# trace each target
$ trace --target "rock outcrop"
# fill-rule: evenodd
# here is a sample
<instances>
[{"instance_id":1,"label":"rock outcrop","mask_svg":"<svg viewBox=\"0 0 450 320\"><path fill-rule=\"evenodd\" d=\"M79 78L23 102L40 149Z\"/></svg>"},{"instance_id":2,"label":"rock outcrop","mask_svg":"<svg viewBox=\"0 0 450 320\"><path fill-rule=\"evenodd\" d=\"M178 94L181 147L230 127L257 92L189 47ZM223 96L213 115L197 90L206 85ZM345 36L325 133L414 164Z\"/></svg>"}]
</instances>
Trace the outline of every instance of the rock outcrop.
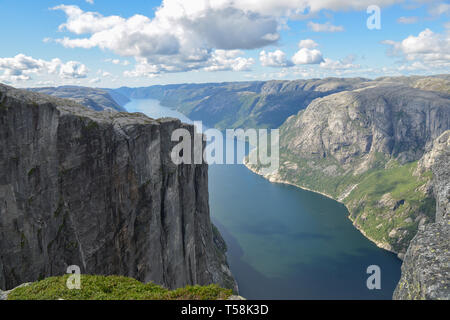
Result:
<instances>
[{"instance_id":1,"label":"rock outcrop","mask_svg":"<svg viewBox=\"0 0 450 320\"><path fill-rule=\"evenodd\" d=\"M175 165L170 158L172 147L171 134L175 129L184 128L193 133L194 128L175 119L152 120L144 115L113 112L96 112L70 101L0 85L0 289L5 290L50 276L65 274L68 265L78 265L84 274L121 275L132 277L144 282L152 281L171 289L191 284L205 285L215 283L225 287L236 289L223 252L215 244L220 242L214 234L210 220L208 197L208 165Z\"/></svg>"},{"instance_id":2,"label":"rock outcrop","mask_svg":"<svg viewBox=\"0 0 450 320\"><path fill-rule=\"evenodd\" d=\"M450 179L450 131L447 131L435 141L433 149L424 156L423 166L432 168L433 174L433 191L436 198L436 222L421 227L414 239L413 239L407 252L402 267L402 276L394 294L394 299L402 300L419 299L443 299L450 300Z\"/></svg>"},{"instance_id":3,"label":"rock outcrop","mask_svg":"<svg viewBox=\"0 0 450 320\"><path fill-rule=\"evenodd\" d=\"M78 103L97 111L117 111L121 112L126 111L123 107L129 100L125 97L116 92L100 89L76 86L62 86L60 87L53 87L31 88L27 90L57 97L70 99Z\"/></svg>"}]
</instances>

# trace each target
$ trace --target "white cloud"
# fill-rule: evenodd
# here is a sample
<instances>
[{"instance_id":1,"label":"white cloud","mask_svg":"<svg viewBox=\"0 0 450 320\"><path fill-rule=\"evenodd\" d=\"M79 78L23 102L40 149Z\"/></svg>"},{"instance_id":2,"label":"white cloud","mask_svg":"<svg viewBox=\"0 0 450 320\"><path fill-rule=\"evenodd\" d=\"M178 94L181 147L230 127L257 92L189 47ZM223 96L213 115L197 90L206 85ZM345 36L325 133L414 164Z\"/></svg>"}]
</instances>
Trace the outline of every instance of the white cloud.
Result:
<instances>
[{"instance_id":1,"label":"white cloud","mask_svg":"<svg viewBox=\"0 0 450 320\"><path fill-rule=\"evenodd\" d=\"M57 58L48 61L41 59L37 59L23 54L19 54L14 57L0 58L0 80L4 81L13 82L31 80L33 75L43 76L44 75L55 75L65 79L83 78L87 77L88 70L85 65L75 61L71 61L64 63L59 59Z\"/></svg>"},{"instance_id":2,"label":"white cloud","mask_svg":"<svg viewBox=\"0 0 450 320\"><path fill-rule=\"evenodd\" d=\"M94 4L94 0L86 0L86 2L90 4Z\"/></svg>"},{"instance_id":3,"label":"white cloud","mask_svg":"<svg viewBox=\"0 0 450 320\"><path fill-rule=\"evenodd\" d=\"M358 64L354 64L355 56L351 55L350 55L345 58L340 60L334 60L327 58L326 57L322 63L320 63L320 67L326 69L336 71L344 71L358 69L362 67Z\"/></svg>"},{"instance_id":4,"label":"white cloud","mask_svg":"<svg viewBox=\"0 0 450 320\"><path fill-rule=\"evenodd\" d=\"M299 41L299 46L300 50L292 57L292 62L297 65L306 64L318 64L324 61L322 54L318 49L312 49L318 46L316 42L310 39L309 39Z\"/></svg>"},{"instance_id":5,"label":"white cloud","mask_svg":"<svg viewBox=\"0 0 450 320\"><path fill-rule=\"evenodd\" d=\"M267 67L280 67L278 68L288 67L293 65L293 63L286 58L286 54L282 51L280 50L276 50L273 52L267 52L263 50L260 53L259 61L260 60L262 66Z\"/></svg>"},{"instance_id":6,"label":"white cloud","mask_svg":"<svg viewBox=\"0 0 450 320\"><path fill-rule=\"evenodd\" d=\"M298 45L300 49L301 48L306 48L310 49L318 47L318 45L314 40L310 39L304 39L306 40L301 40Z\"/></svg>"},{"instance_id":7,"label":"white cloud","mask_svg":"<svg viewBox=\"0 0 450 320\"><path fill-rule=\"evenodd\" d=\"M323 60L323 58L322 54L319 50L315 49L301 48L292 58L293 63L297 65L300 64L318 64L325 60Z\"/></svg>"},{"instance_id":8,"label":"white cloud","mask_svg":"<svg viewBox=\"0 0 450 320\"><path fill-rule=\"evenodd\" d=\"M340 32L344 31L344 27L342 26L337 26L333 25L329 22L324 23L326 24L315 23L311 21L308 24L309 29L315 32Z\"/></svg>"},{"instance_id":9,"label":"white cloud","mask_svg":"<svg viewBox=\"0 0 450 320\"><path fill-rule=\"evenodd\" d=\"M439 3L432 5L428 10L430 14L434 16L438 16L450 13L450 4L448 3Z\"/></svg>"},{"instance_id":10,"label":"white cloud","mask_svg":"<svg viewBox=\"0 0 450 320\"><path fill-rule=\"evenodd\" d=\"M254 63L254 58L244 58L239 56L243 54L243 52L239 50L215 50L209 62L209 66L203 69L206 71L250 71L251 67Z\"/></svg>"},{"instance_id":11,"label":"white cloud","mask_svg":"<svg viewBox=\"0 0 450 320\"><path fill-rule=\"evenodd\" d=\"M78 47L87 48L98 47L111 50L120 55L151 59L155 55L180 55L182 59L208 59L208 53L212 48L229 50L236 49L250 49L260 47L277 41L279 37L277 30L277 21L271 17L262 16L256 13L245 12L231 7L220 8L197 0L194 6L190 8L188 2L172 0L166 0L156 12L154 20L138 14L127 19L117 16L105 17L95 12L84 12L76 6L61 5L54 8L56 10L63 10L68 17L67 22L61 25L59 29L69 31L79 35L89 34L89 37L75 38L64 38L55 40L68 48Z\"/></svg>"},{"instance_id":12,"label":"white cloud","mask_svg":"<svg viewBox=\"0 0 450 320\"><path fill-rule=\"evenodd\" d=\"M304 14L307 12L316 13L322 10L340 11L349 10L365 10L370 5L377 5L381 7L403 2L403 0L357 0L359 1L351 0L263 0L265 1L257 0L242 0L238 1L235 1L234 5L239 8L245 10L249 10L263 14L285 15L287 16L299 14ZM223 1L216 1L222 3L229 3L234 1Z\"/></svg>"},{"instance_id":13,"label":"white cloud","mask_svg":"<svg viewBox=\"0 0 450 320\"><path fill-rule=\"evenodd\" d=\"M128 66L131 63L127 60L113 59L107 59L104 61L112 63L116 65Z\"/></svg>"},{"instance_id":14,"label":"white cloud","mask_svg":"<svg viewBox=\"0 0 450 320\"><path fill-rule=\"evenodd\" d=\"M261 48L267 45L276 43L280 37L279 32L288 18L318 12L322 10L340 11L345 10L365 10L368 5L375 4L385 6L400 2L403 0L325 0L321 1L313 0L218 0L214 1L204 0L163 0L161 5L157 8L153 18L137 14L127 18L114 15L104 16L96 12L86 12L74 5L61 5L52 9L61 10L67 15L67 21L59 26L60 31L68 31L77 37L67 36L53 40L69 48L98 48L111 51L123 57L134 57L139 65L130 73L141 73L145 70L161 72L171 72L201 69L218 70L230 68L229 61L220 68L216 62L223 60L217 57L216 49L226 51ZM317 50L304 50L297 55L297 62L303 59L320 62ZM313 27L330 31L340 31L342 27L329 24L318 25ZM234 58L239 61L238 65L248 65L250 61Z\"/></svg>"},{"instance_id":15,"label":"white cloud","mask_svg":"<svg viewBox=\"0 0 450 320\"><path fill-rule=\"evenodd\" d=\"M411 17L401 17L397 19L397 22L401 24L413 24L418 22L418 17L414 16L409 16Z\"/></svg>"},{"instance_id":16,"label":"white cloud","mask_svg":"<svg viewBox=\"0 0 450 320\"><path fill-rule=\"evenodd\" d=\"M61 77L66 78L72 79L79 78L86 78L87 76L88 70L86 66L85 65L75 61L70 61L65 64L62 64L60 68L60 73Z\"/></svg>"},{"instance_id":17,"label":"white cloud","mask_svg":"<svg viewBox=\"0 0 450 320\"><path fill-rule=\"evenodd\" d=\"M416 36L411 35L405 39L399 42L388 40L382 42L390 46L389 54L391 55L403 57L406 62L412 64L418 61L429 68L441 68L450 67L450 30L447 29L443 34L435 33L429 29L425 29Z\"/></svg>"}]
</instances>

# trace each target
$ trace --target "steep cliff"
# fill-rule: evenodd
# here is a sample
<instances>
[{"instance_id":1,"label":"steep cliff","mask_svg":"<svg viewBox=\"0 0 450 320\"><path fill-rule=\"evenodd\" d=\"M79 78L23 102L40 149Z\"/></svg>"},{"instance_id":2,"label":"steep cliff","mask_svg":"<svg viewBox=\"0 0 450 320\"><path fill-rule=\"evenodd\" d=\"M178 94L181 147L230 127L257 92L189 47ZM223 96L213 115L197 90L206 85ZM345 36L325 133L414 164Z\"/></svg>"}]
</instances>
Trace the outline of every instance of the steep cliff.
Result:
<instances>
[{"instance_id":1,"label":"steep cliff","mask_svg":"<svg viewBox=\"0 0 450 320\"><path fill-rule=\"evenodd\" d=\"M193 133L193 127L174 119L153 120L141 114L130 114L114 112L96 112L70 101L0 85L0 198L0 289L10 289L18 285L51 276L64 274L68 265L79 265L83 273L90 274L130 276L144 282L152 281L171 289L191 284L203 285L213 283L230 288L236 287L227 265L224 253L214 244L221 241L215 238L210 220L208 197L208 165L174 165L170 158L172 147L171 134L175 129L184 128Z\"/></svg>"},{"instance_id":2,"label":"steep cliff","mask_svg":"<svg viewBox=\"0 0 450 320\"><path fill-rule=\"evenodd\" d=\"M450 179L450 131L447 131L436 140L431 151L426 154L420 164L426 169L431 167L433 172L433 192L436 198L436 222L421 227L413 240L406 254L402 268L402 276L394 294L394 299L402 300L407 299L450 299Z\"/></svg>"},{"instance_id":3,"label":"steep cliff","mask_svg":"<svg viewBox=\"0 0 450 320\"><path fill-rule=\"evenodd\" d=\"M369 86L339 93L315 100L304 110L297 115L289 118L280 128L280 169L265 176L272 181L285 182L326 194L344 203L350 211L350 217L358 228L369 238L385 249L398 253L402 258L418 228L428 222L434 221L435 201L430 189L431 172L427 170L421 172L417 171L418 161L431 146L434 140L446 130L450 128L450 95L444 92L422 90L390 81L373 81ZM260 166L250 166L253 171L260 172Z\"/></svg>"}]
</instances>

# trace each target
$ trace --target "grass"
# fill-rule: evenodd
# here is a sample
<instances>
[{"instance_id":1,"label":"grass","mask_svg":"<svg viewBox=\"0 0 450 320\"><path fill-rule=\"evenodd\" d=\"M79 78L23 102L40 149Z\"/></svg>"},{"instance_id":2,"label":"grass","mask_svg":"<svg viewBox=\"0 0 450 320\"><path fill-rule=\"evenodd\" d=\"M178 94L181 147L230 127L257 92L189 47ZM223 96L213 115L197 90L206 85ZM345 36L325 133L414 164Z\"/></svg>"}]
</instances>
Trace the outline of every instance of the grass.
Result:
<instances>
[{"instance_id":1,"label":"grass","mask_svg":"<svg viewBox=\"0 0 450 320\"><path fill-rule=\"evenodd\" d=\"M216 285L202 286L189 286L174 290L169 290L152 283L145 284L131 278L119 276L107 276L85 275L81 276L81 290L69 290L66 285L69 275L48 278L34 283L28 286L18 288L12 291L8 296L8 300L57 300L61 299L66 300L225 300L232 295L232 290L224 289Z\"/></svg>"},{"instance_id":2,"label":"grass","mask_svg":"<svg viewBox=\"0 0 450 320\"><path fill-rule=\"evenodd\" d=\"M418 222L416 219L420 214L429 217L431 220L435 211L435 200L417 189L423 186L431 177L430 172L420 176L414 176L413 173L417 167L417 162L412 162L407 164L394 166L385 170L377 170L369 174L363 178L355 189L345 201L352 215L360 226L368 236L377 241L388 243L396 250L400 250L407 246L416 233L418 226ZM383 195L389 194L393 202L397 204L389 208L381 206L379 202ZM389 237L389 233L395 229L400 230L404 233L403 238L393 237ZM362 214L366 215L364 219L360 219Z\"/></svg>"}]
</instances>

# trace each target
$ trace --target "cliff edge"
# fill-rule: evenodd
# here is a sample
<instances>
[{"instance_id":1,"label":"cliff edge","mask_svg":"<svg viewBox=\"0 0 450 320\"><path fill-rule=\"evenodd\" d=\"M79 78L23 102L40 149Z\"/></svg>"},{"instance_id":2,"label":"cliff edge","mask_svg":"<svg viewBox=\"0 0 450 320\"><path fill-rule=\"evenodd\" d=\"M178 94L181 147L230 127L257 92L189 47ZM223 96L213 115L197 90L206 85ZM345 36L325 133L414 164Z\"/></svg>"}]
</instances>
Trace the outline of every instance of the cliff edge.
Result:
<instances>
[{"instance_id":1,"label":"cliff edge","mask_svg":"<svg viewBox=\"0 0 450 320\"><path fill-rule=\"evenodd\" d=\"M450 169L449 165L450 159L450 131L446 131L435 142L432 150L424 156L424 161L420 164L426 168L431 166L433 173L433 192L436 198L436 222L421 227L410 245L406 254L402 268L402 276L398 285L394 293L394 299L400 300L423 299L443 299L450 300L450 218L449 214L450 210Z\"/></svg>"},{"instance_id":2,"label":"cliff edge","mask_svg":"<svg viewBox=\"0 0 450 320\"><path fill-rule=\"evenodd\" d=\"M174 165L170 158L172 147L171 134L175 129L184 128L193 133L194 128L175 119L152 120L144 115L113 112L96 112L71 101L16 89L0 84L0 200L0 290L7 290L24 283L64 274L70 265L79 265L83 274L118 275L132 277L143 282L152 282L171 289L197 284L204 285L215 283L227 288L237 289L222 250L218 248L210 220L207 165Z\"/></svg>"}]
</instances>

